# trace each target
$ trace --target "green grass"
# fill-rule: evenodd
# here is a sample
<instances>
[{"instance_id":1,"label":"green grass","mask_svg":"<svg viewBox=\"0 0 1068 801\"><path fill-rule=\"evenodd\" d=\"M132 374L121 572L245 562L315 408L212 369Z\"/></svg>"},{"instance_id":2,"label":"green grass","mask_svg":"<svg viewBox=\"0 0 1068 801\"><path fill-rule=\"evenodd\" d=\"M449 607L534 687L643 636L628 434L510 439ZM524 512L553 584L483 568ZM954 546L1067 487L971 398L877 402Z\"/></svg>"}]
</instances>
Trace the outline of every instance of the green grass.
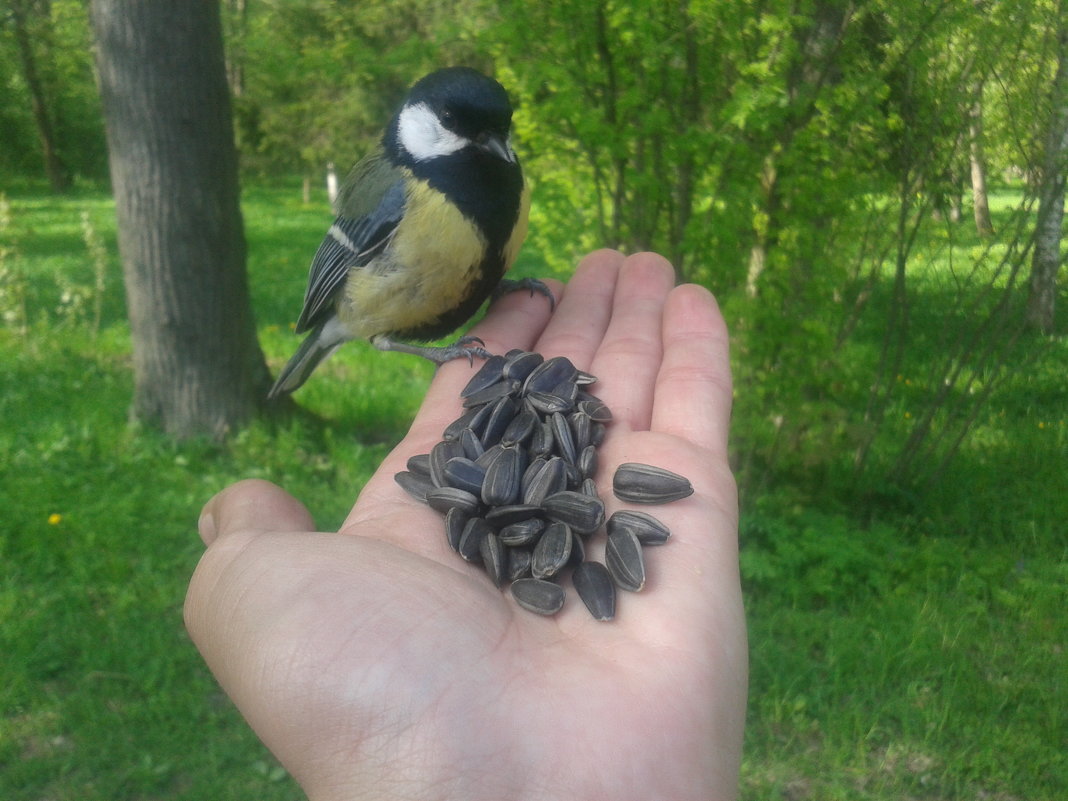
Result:
<instances>
[{"instance_id":1,"label":"green grass","mask_svg":"<svg viewBox=\"0 0 1068 801\"><path fill-rule=\"evenodd\" d=\"M200 506L217 490L240 477L259 476L278 482L306 501L324 529L338 524L374 466L405 431L431 374L430 365L352 344L331 358L299 397L323 422L256 423L224 446L203 442L176 443L127 423L131 389L129 338L109 199L90 190L58 200L29 188L9 193L11 222L1 230L0 312L25 309L26 327L0 322L0 748L0 798L16 801L148 799L295 799L301 793L267 753L218 689L184 632L180 612L185 586L202 550L194 528ZM902 504L851 505L834 463L807 466L799 452L769 489L751 495L743 519L743 566L750 630L752 676L743 781L745 799L1056 799L1068 795L1068 691L1063 649L1068 641L1068 502L1063 479L1068 436L1064 341L1052 340L1027 373L998 390L952 468L938 485ZM297 187L252 188L244 205L253 293L263 347L276 370L298 342L289 329L300 302L308 261L329 218L324 201L302 205ZM933 240L927 243L929 284L919 284L914 317L920 336L944 335L937 288L948 268ZM94 327L96 267L82 239L82 210L107 248L99 328ZM917 354L903 380L899 415L925 402L924 364ZM861 387L878 330L859 335L845 374ZM740 396L735 420L742 435L755 428L745 396ZM536 274L544 262L529 253L522 270Z\"/></svg>"}]
</instances>

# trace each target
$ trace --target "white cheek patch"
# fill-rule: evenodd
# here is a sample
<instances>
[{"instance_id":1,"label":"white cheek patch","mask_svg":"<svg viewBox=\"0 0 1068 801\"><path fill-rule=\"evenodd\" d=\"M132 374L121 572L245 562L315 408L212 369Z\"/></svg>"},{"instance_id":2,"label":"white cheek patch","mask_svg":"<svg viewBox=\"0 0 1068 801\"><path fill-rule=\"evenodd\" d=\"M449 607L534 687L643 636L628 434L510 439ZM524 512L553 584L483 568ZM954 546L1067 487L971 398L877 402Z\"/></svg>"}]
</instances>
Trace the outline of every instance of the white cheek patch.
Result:
<instances>
[{"instance_id":1,"label":"white cheek patch","mask_svg":"<svg viewBox=\"0 0 1068 801\"><path fill-rule=\"evenodd\" d=\"M420 103L402 109L399 119L399 137L401 144L417 162L454 153L471 144L470 140L460 136L444 128L437 116L426 104Z\"/></svg>"}]
</instances>

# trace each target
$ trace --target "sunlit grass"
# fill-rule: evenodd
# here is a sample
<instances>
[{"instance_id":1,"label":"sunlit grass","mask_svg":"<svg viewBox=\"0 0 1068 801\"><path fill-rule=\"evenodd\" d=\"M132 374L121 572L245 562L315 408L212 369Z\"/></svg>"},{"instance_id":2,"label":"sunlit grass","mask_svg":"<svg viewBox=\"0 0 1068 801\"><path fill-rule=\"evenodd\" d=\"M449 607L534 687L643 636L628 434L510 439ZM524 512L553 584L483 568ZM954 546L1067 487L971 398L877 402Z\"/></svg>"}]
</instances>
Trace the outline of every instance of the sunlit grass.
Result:
<instances>
[{"instance_id":1,"label":"sunlit grass","mask_svg":"<svg viewBox=\"0 0 1068 801\"><path fill-rule=\"evenodd\" d=\"M261 477L280 483L306 502L322 528L337 527L368 476L409 425L433 370L421 360L352 343L334 355L296 397L314 415L285 422L256 422L223 446L200 440L178 445L129 423L130 347L110 199L89 191L60 199L25 190L9 194L12 222L0 235L7 262L26 277L27 331L0 326L0 770L0 798L25 801L44 799L294 799L298 791L220 693L183 631L180 612L186 584L202 549L194 529L201 505L217 490L238 478ZM743 563L750 630L752 674L742 793L746 799L1054 799L1068 789L1064 608L1068 608L1068 494L1061 490L1068 447L1063 341L1048 341L1043 357L991 399L944 481L904 504L851 505L833 451L809 468L798 451L788 469L743 511ZM250 188L244 206L251 286L262 346L275 371L300 342L290 327L298 312L309 260L331 216L323 196L304 206L298 185ZM939 284L953 281L947 252L932 237L916 267L915 334L937 344L958 322L941 314ZM63 285L92 286L93 267L80 230L83 209L109 250L102 321L96 334L61 300ZM899 392L890 413L895 436L905 436L931 390L928 363L914 358L894 380ZM878 325L852 342L836 402L858 402L878 350ZM779 391L788 414L828 413L816 400L797 400L770 375L767 392ZM738 397L736 429L753 431L747 397ZM827 480L789 483L807 469ZM524 269L536 270L540 257L531 253Z\"/></svg>"}]
</instances>

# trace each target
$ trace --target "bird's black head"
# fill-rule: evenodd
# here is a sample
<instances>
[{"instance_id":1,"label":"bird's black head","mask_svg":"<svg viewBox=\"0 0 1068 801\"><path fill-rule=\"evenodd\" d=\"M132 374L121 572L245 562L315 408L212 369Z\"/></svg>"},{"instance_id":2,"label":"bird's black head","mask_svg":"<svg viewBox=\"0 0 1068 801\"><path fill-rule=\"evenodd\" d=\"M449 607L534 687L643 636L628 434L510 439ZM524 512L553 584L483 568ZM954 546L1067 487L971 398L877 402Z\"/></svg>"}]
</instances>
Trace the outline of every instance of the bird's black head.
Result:
<instances>
[{"instance_id":1,"label":"bird's black head","mask_svg":"<svg viewBox=\"0 0 1068 801\"><path fill-rule=\"evenodd\" d=\"M412 86L401 109L386 132L385 141L387 152L401 163L411 164L457 153L467 148L473 147L507 162L515 162L515 157L508 141L512 114L512 108L505 90L498 82L473 69L465 67L450 67L430 73Z\"/></svg>"}]
</instances>

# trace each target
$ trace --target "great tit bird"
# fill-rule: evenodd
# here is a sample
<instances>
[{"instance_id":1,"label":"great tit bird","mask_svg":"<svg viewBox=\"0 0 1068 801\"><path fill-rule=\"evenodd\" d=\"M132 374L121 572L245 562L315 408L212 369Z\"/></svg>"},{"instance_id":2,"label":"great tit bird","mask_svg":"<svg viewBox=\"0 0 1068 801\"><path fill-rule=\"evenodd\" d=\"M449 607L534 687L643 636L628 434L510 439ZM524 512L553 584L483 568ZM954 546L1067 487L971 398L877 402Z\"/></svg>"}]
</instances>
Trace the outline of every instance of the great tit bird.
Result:
<instances>
[{"instance_id":1,"label":"great tit bird","mask_svg":"<svg viewBox=\"0 0 1068 801\"><path fill-rule=\"evenodd\" d=\"M296 333L311 331L282 371L268 396L273 397L298 389L321 361L347 340L366 337L376 348L417 354L440 364L456 357L489 356L477 338L464 337L443 348L412 344L404 341L439 339L469 319L489 296L523 287L553 298L547 287L538 280L509 281L503 277L514 261L528 229L529 191L509 138L513 108L502 85L471 68L452 67L435 71L414 84L384 133L380 148L357 163L344 181L336 201L337 216L314 256Z\"/></svg>"}]
</instances>

